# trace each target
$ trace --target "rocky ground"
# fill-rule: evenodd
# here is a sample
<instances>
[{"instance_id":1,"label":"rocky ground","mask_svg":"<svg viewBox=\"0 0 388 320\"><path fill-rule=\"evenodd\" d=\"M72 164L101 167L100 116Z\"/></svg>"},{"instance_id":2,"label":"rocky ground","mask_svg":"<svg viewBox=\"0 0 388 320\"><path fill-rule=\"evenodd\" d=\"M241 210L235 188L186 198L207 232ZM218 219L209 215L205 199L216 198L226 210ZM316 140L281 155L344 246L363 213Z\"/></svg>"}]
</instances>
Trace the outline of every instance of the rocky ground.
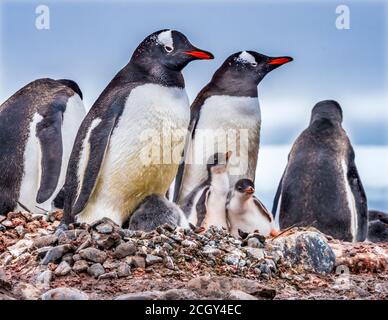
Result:
<instances>
[{"instance_id":1,"label":"rocky ground","mask_svg":"<svg viewBox=\"0 0 388 320\"><path fill-rule=\"evenodd\" d=\"M205 232L200 229L185 230L165 225L152 232L147 233L122 229L106 218L92 225L73 225L67 232L55 233L62 213L56 212L47 217L32 215L28 213L9 213L6 217L0 216L0 299L41 299L45 300L60 299L388 299L388 244L357 243L353 244L329 239L314 229L294 228L283 232L275 238L265 239L258 234L242 234L238 241L221 229L213 228Z\"/></svg>"}]
</instances>

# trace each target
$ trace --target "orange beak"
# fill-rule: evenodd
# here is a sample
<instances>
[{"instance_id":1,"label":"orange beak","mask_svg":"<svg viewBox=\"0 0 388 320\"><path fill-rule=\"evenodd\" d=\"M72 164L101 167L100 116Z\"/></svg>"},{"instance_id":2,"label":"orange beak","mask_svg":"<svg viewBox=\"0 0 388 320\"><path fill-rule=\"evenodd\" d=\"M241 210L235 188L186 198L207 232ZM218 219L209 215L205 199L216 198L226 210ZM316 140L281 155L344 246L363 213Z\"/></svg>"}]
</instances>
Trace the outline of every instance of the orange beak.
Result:
<instances>
[{"instance_id":1,"label":"orange beak","mask_svg":"<svg viewBox=\"0 0 388 320\"><path fill-rule=\"evenodd\" d=\"M194 50L190 51L186 51L182 53L195 57L197 59L205 60L214 59L214 55L209 52L204 51L200 50Z\"/></svg>"},{"instance_id":2,"label":"orange beak","mask_svg":"<svg viewBox=\"0 0 388 320\"><path fill-rule=\"evenodd\" d=\"M249 187L245 189L244 192L248 194L253 194L255 190L253 187Z\"/></svg>"},{"instance_id":3,"label":"orange beak","mask_svg":"<svg viewBox=\"0 0 388 320\"><path fill-rule=\"evenodd\" d=\"M274 65L280 65L293 61L293 58L289 57L279 57L277 58L271 58L267 63L267 64Z\"/></svg>"}]
</instances>

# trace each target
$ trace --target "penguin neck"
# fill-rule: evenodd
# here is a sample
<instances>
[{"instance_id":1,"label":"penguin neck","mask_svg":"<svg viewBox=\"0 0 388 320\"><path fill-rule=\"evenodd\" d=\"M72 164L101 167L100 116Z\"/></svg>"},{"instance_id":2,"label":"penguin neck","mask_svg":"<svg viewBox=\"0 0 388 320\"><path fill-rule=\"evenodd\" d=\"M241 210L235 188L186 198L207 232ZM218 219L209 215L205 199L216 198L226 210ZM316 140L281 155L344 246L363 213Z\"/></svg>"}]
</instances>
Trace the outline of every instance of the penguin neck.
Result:
<instances>
[{"instance_id":1,"label":"penguin neck","mask_svg":"<svg viewBox=\"0 0 388 320\"><path fill-rule=\"evenodd\" d=\"M210 183L213 188L213 192L214 191L222 193L228 193L229 189L229 177L227 172L223 172L225 173L214 174L211 176L211 180Z\"/></svg>"},{"instance_id":2,"label":"penguin neck","mask_svg":"<svg viewBox=\"0 0 388 320\"><path fill-rule=\"evenodd\" d=\"M128 83L140 82L158 84L162 86L169 87L177 87L183 89L185 88L184 78L180 71L173 70L166 67L160 64L153 62L145 61L138 59L131 61L116 75L115 80L119 80L121 82L130 82Z\"/></svg>"},{"instance_id":3,"label":"penguin neck","mask_svg":"<svg viewBox=\"0 0 388 320\"><path fill-rule=\"evenodd\" d=\"M258 91L257 87L258 83L253 79L250 79L233 76L234 75L227 72L219 74L216 73L212 79L211 84L213 84L214 90L217 94L222 95L236 96L257 97L258 95Z\"/></svg>"}]
</instances>

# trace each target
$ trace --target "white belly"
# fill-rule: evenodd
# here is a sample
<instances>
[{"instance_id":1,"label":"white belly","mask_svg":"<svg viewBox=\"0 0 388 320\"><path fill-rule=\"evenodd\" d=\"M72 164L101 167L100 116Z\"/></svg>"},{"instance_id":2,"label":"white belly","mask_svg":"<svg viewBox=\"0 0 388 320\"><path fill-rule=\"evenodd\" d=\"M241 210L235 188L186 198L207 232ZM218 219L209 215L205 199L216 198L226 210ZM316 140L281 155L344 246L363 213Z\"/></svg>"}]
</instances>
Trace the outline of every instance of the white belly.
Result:
<instances>
[{"instance_id":1,"label":"white belly","mask_svg":"<svg viewBox=\"0 0 388 320\"><path fill-rule=\"evenodd\" d=\"M246 97L212 96L206 100L202 107L200 117L195 134L195 138L190 147L187 164L183 181L179 202L183 200L185 196L207 177L206 163L210 156L217 152L222 152L233 151L229 163L230 182L232 187L241 177L247 177L254 180L260 139L261 116L259 103L257 98Z\"/></svg>"},{"instance_id":2,"label":"white belly","mask_svg":"<svg viewBox=\"0 0 388 320\"><path fill-rule=\"evenodd\" d=\"M266 237L268 237L274 228L273 220L270 222L264 215L259 212L253 202L254 201L250 201L245 208L240 207L240 206L237 202L231 201L229 210L228 211L228 218L230 226L230 231L233 236L238 237L238 231L239 229L245 232L251 233L258 230L260 234Z\"/></svg>"},{"instance_id":3,"label":"white belly","mask_svg":"<svg viewBox=\"0 0 388 320\"><path fill-rule=\"evenodd\" d=\"M226 217L226 212L225 207L227 196L227 192L218 192L213 190L215 189L210 188L210 195L207 202L207 207L206 205L207 210L206 215L202 224L202 225L206 230L211 226L224 227L222 228L228 229Z\"/></svg>"},{"instance_id":4,"label":"white belly","mask_svg":"<svg viewBox=\"0 0 388 320\"><path fill-rule=\"evenodd\" d=\"M145 197L153 193L164 195L175 177L183 147L189 121L189 102L184 89L163 87L155 84L147 84L134 89L128 97L122 114L117 125L112 134L105 158L101 167L96 187L91 196L86 207L78 217L79 221L91 222L104 217L109 217L118 224L122 224Z\"/></svg>"},{"instance_id":5,"label":"white belly","mask_svg":"<svg viewBox=\"0 0 388 320\"><path fill-rule=\"evenodd\" d=\"M64 183L67 167L70 155L78 129L85 115L85 109L82 101L78 95L74 95L68 99L65 112L63 116L62 131L63 152L61 170L57 186L51 197L43 203L39 204L35 201L40 186L41 172L41 160L42 156L39 139L36 136L36 125L44 118L36 112L30 124L29 131L29 136L26 145L24 155L24 172L19 195L19 201L26 207L34 213L43 213L52 210L52 202ZM24 210L19 205L16 210Z\"/></svg>"}]
</instances>

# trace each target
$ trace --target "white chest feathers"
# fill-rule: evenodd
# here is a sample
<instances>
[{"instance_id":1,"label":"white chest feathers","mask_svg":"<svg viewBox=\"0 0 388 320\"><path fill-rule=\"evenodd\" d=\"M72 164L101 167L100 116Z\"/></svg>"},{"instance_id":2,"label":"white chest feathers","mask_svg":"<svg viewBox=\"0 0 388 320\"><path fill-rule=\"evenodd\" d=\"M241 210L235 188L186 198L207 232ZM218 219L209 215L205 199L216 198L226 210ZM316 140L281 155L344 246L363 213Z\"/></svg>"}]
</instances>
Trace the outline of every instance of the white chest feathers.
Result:
<instances>
[{"instance_id":1,"label":"white chest feathers","mask_svg":"<svg viewBox=\"0 0 388 320\"><path fill-rule=\"evenodd\" d=\"M201 109L200 117L196 128L194 141L192 142L185 162L191 164L186 168L180 198L183 199L201 181L206 178L206 163L210 156L217 152L224 153L228 151L232 151L232 155L229 161L229 171L231 178L231 184L235 183L240 177L247 177L254 180L260 139L261 113L258 98L252 97L212 96L206 100Z\"/></svg>"},{"instance_id":2,"label":"white chest feathers","mask_svg":"<svg viewBox=\"0 0 388 320\"><path fill-rule=\"evenodd\" d=\"M123 223L137 206L146 196L154 193L164 195L175 177L183 148L190 116L189 102L185 89L166 87L153 84L146 84L133 89L127 98L123 112L112 134L105 158L100 171L96 187L86 207L80 216L80 220L88 222L107 216L118 223Z\"/></svg>"},{"instance_id":3,"label":"white chest feathers","mask_svg":"<svg viewBox=\"0 0 388 320\"><path fill-rule=\"evenodd\" d=\"M239 235L238 230L250 233L257 231L262 235L266 237L270 235L272 230L274 230L274 224L272 215L268 212L267 214L261 211L255 203L253 197L245 201L241 197L238 193L234 191L234 194L231 199L227 207L227 216L229 224L231 234L236 237L240 236Z\"/></svg>"}]
</instances>

